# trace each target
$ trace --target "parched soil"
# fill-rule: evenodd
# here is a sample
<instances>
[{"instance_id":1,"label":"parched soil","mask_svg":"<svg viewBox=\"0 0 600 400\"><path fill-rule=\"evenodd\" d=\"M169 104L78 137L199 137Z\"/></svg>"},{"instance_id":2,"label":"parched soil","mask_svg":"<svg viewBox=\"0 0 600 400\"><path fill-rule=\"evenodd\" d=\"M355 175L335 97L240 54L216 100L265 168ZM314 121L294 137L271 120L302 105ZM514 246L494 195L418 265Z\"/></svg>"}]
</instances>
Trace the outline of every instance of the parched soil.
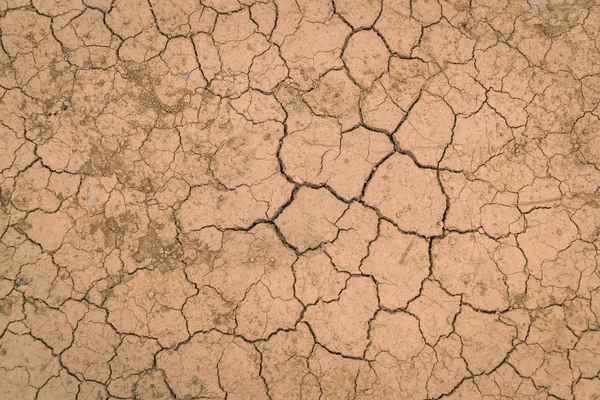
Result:
<instances>
[{"instance_id":1,"label":"parched soil","mask_svg":"<svg viewBox=\"0 0 600 400\"><path fill-rule=\"evenodd\" d=\"M0 400L160 400L479 399L600 400L600 2L589 0L0 0Z\"/></svg>"}]
</instances>

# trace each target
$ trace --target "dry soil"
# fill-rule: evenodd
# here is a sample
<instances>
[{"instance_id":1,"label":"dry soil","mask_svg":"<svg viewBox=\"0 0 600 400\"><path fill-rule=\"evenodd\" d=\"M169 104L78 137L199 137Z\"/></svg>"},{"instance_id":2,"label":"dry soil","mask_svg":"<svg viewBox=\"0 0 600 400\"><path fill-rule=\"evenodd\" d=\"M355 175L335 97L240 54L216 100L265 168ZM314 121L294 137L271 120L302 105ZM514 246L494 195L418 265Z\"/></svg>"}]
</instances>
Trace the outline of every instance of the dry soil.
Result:
<instances>
[{"instance_id":1,"label":"dry soil","mask_svg":"<svg viewBox=\"0 0 600 400\"><path fill-rule=\"evenodd\" d=\"M333 399L599 399L600 391L600 2L589 0L0 0L0 400Z\"/></svg>"}]
</instances>

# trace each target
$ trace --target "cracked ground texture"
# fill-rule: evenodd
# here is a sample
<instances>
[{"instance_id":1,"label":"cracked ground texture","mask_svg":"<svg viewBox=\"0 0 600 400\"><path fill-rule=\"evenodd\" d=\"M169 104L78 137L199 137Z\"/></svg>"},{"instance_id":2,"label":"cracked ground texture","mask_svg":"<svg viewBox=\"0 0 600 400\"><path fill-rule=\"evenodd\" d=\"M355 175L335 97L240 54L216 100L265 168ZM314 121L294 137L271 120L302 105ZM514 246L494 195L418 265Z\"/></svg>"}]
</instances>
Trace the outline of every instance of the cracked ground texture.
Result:
<instances>
[{"instance_id":1,"label":"cracked ground texture","mask_svg":"<svg viewBox=\"0 0 600 400\"><path fill-rule=\"evenodd\" d=\"M0 0L0 400L333 399L600 399L600 2L587 0Z\"/></svg>"}]
</instances>

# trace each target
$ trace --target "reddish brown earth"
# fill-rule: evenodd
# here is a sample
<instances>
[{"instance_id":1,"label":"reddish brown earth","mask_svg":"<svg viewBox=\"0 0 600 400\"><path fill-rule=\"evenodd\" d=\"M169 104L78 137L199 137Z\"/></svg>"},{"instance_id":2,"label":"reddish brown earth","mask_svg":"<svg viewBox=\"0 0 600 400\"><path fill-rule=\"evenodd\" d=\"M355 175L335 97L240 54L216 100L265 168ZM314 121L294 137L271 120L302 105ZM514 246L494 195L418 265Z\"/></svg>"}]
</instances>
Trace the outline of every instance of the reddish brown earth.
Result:
<instances>
[{"instance_id":1,"label":"reddish brown earth","mask_svg":"<svg viewBox=\"0 0 600 400\"><path fill-rule=\"evenodd\" d=\"M590 0L57 0L0 0L0 400L197 399L599 399L600 387L600 3Z\"/></svg>"}]
</instances>

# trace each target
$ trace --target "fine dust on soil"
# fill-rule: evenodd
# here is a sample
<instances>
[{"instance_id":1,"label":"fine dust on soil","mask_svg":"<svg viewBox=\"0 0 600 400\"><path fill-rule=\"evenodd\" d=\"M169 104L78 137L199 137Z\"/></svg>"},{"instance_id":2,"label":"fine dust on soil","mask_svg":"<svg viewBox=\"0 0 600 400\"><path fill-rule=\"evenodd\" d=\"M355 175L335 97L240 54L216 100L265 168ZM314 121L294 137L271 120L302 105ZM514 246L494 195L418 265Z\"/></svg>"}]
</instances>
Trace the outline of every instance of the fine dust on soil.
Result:
<instances>
[{"instance_id":1,"label":"fine dust on soil","mask_svg":"<svg viewBox=\"0 0 600 400\"><path fill-rule=\"evenodd\" d=\"M0 400L333 399L599 399L600 387L600 2L585 0L0 0Z\"/></svg>"}]
</instances>

